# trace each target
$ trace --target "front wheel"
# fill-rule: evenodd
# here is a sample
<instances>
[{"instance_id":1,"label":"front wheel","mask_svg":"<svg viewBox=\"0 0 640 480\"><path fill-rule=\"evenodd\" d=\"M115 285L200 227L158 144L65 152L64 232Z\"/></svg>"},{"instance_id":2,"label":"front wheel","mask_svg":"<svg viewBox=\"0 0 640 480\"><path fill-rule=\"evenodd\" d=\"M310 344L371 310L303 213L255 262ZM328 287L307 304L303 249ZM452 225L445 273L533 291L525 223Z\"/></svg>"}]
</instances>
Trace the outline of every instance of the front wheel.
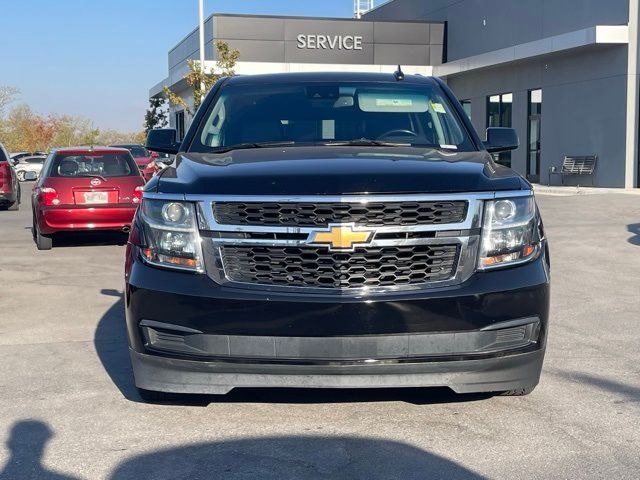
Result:
<instances>
[{"instance_id":1,"label":"front wheel","mask_svg":"<svg viewBox=\"0 0 640 480\"><path fill-rule=\"evenodd\" d=\"M533 387L523 388L517 389L501 392L500 393L501 396L524 396L528 395L533 392L536 387L534 385Z\"/></svg>"},{"instance_id":2,"label":"front wheel","mask_svg":"<svg viewBox=\"0 0 640 480\"><path fill-rule=\"evenodd\" d=\"M34 237L35 242L38 250L51 250L53 246L53 239L51 235L45 235L41 233L34 216L33 221L33 225L32 230Z\"/></svg>"}]
</instances>

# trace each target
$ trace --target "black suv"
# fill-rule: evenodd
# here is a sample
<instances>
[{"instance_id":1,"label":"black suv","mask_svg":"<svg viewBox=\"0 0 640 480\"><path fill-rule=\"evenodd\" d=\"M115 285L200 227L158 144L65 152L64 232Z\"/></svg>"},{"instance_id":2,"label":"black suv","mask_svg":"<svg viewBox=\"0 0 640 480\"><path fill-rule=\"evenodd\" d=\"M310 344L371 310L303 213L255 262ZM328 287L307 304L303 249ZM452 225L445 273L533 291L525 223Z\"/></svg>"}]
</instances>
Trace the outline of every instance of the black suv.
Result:
<instances>
[{"instance_id":1,"label":"black suv","mask_svg":"<svg viewBox=\"0 0 640 480\"><path fill-rule=\"evenodd\" d=\"M481 141L451 91L439 79L397 74L288 74L236 77L220 80L206 98L184 140L177 144L175 130L153 130L146 141L150 150L178 155L174 164L148 183L131 232L126 261L126 306L131 358L137 387L145 400L160 400L168 393L225 393L236 387L394 387L447 386L458 392L500 392L518 396L529 393L539 381L547 337L549 308L549 257L543 227L530 184L518 174L494 162L491 153L515 149L519 142L513 129L488 129L486 142Z\"/></svg>"}]
</instances>

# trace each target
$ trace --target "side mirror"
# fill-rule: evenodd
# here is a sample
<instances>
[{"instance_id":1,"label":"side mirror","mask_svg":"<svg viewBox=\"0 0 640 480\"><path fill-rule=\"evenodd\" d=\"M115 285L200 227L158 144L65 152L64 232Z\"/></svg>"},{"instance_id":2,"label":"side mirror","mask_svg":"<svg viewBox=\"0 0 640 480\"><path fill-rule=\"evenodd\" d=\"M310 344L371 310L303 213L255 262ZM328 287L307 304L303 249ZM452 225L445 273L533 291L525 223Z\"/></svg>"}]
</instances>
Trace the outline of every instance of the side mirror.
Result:
<instances>
[{"instance_id":1,"label":"side mirror","mask_svg":"<svg viewBox=\"0 0 640 480\"><path fill-rule=\"evenodd\" d=\"M37 179L37 175L35 172L31 171L26 171L24 174L24 180L27 181L34 181Z\"/></svg>"},{"instance_id":2,"label":"side mirror","mask_svg":"<svg viewBox=\"0 0 640 480\"><path fill-rule=\"evenodd\" d=\"M486 129L486 141L483 142L486 149L489 153L495 153L516 150L519 146L519 139L516 130L511 128L505 128L491 127Z\"/></svg>"},{"instance_id":3,"label":"side mirror","mask_svg":"<svg viewBox=\"0 0 640 480\"><path fill-rule=\"evenodd\" d=\"M173 154L177 154L181 144L177 140L177 131L174 129L156 129L149 131L146 143L146 147L149 151Z\"/></svg>"}]
</instances>

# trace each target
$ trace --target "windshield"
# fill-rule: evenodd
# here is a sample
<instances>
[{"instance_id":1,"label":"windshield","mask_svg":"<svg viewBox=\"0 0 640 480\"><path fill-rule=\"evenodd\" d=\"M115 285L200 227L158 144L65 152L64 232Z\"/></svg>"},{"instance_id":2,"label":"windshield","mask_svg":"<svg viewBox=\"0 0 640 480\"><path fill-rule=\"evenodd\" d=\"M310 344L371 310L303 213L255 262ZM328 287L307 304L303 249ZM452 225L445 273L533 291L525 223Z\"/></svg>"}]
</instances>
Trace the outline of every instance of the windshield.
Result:
<instances>
[{"instance_id":1,"label":"windshield","mask_svg":"<svg viewBox=\"0 0 640 480\"><path fill-rule=\"evenodd\" d=\"M147 149L141 146L134 146L132 147L127 147L129 151L130 151L134 158L138 158L149 157L149 153L148 153Z\"/></svg>"},{"instance_id":2,"label":"windshield","mask_svg":"<svg viewBox=\"0 0 640 480\"><path fill-rule=\"evenodd\" d=\"M86 177L97 176L105 178L112 177L118 177L134 175L139 175L139 171L133 159L130 155L113 154L97 154L75 155L56 155L52 162L50 176L55 177Z\"/></svg>"},{"instance_id":3,"label":"windshield","mask_svg":"<svg viewBox=\"0 0 640 480\"><path fill-rule=\"evenodd\" d=\"M324 144L352 142L356 145L363 145L362 140L384 144L407 144L465 151L476 150L452 107L438 87L427 84L393 83L308 83L297 84L233 85L225 88L209 111L191 147L191 151L212 152L229 146L267 143Z\"/></svg>"}]
</instances>

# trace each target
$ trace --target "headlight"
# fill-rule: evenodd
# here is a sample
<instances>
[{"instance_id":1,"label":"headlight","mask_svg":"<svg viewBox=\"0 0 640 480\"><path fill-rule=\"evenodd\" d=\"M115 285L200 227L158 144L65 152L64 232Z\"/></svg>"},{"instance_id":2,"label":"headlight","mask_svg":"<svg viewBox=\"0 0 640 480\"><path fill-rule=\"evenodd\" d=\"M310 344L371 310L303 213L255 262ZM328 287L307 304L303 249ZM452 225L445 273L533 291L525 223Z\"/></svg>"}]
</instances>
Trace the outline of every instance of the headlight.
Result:
<instances>
[{"instance_id":1,"label":"headlight","mask_svg":"<svg viewBox=\"0 0 640 480\"><path fill-rule=\"evenodd\" d=\"M482 238L480 250L478 268L483 270L511 265L526 262L534 258L539 252L539 242L536 236L536 210L533 196L495 200L486 202L485 207Z\"/></svg>"},{"instance_id":2,"label":"headlight","mask_svg":"<svg viewBox=\"0 0 640 480\"><path fill-rule=\"evenodd\" d=\"M186 202L155 200L144 199L140 211L140 217L143 227L145 244L141 249L142 256L145 261L152 265L201 273L204 272L201 243L197 222L194 205Z\"/></svg>"}]
</instances>

